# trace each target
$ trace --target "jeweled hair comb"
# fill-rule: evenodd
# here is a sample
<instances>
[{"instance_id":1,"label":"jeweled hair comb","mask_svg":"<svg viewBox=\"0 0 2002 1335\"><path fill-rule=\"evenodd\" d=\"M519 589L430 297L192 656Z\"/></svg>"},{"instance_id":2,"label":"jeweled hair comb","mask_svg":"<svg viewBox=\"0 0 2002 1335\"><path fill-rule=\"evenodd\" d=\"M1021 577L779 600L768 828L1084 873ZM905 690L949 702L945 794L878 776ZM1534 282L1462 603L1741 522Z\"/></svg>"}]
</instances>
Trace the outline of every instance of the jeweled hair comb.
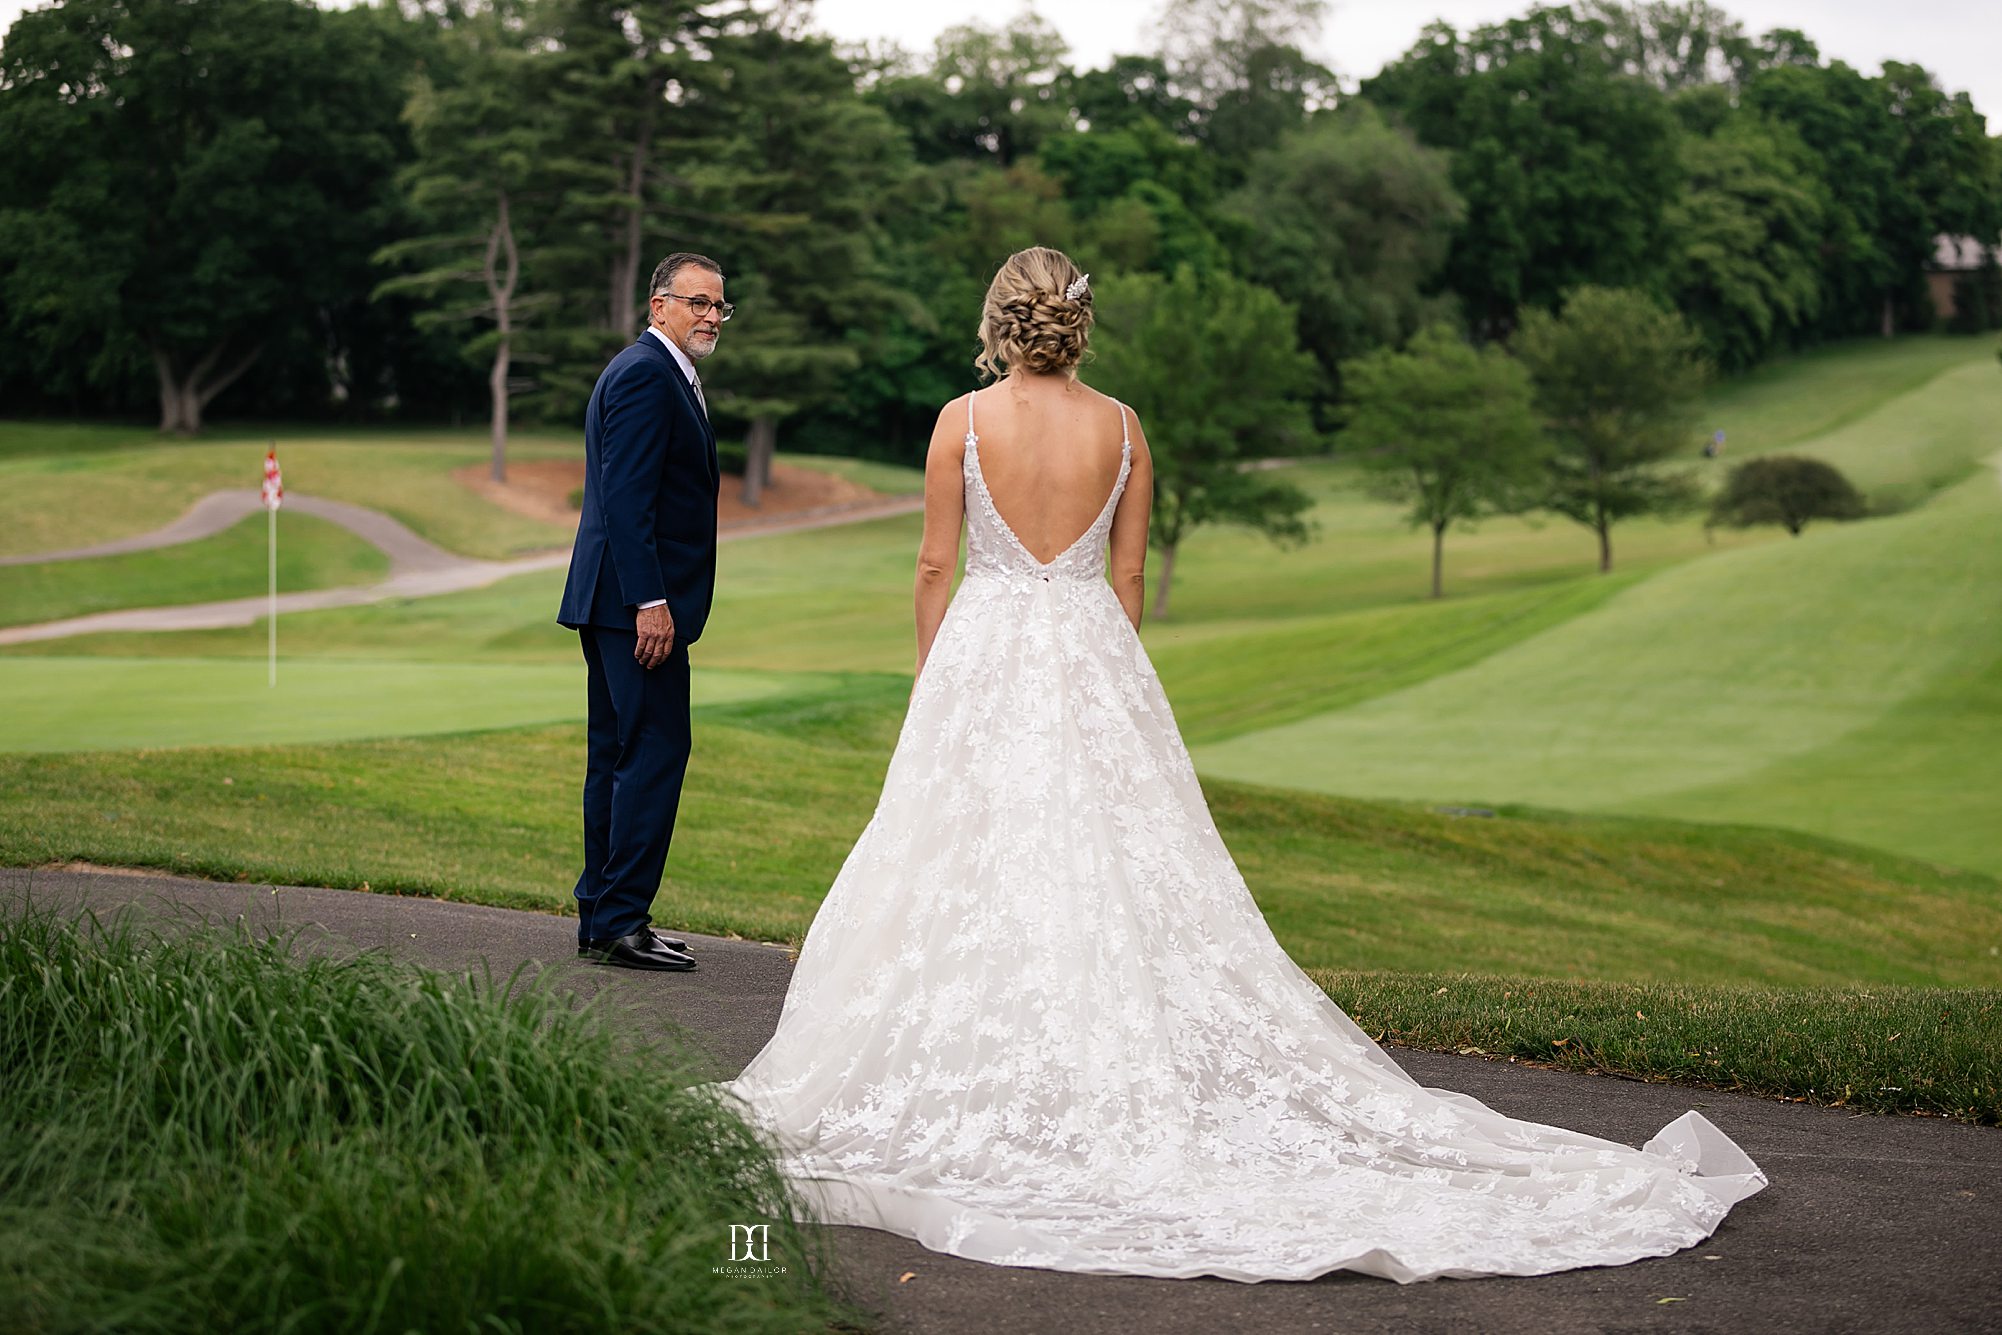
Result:
<instances>
[{"instance_id":1,"label":"jeweled hair comb","mask_svg":"<svg viewBox=\"0 0 2002 1335\"><path fill-rule=\"evenodd\" d=\"M1065 290L1064 295L1067 300L1076 301L1089 293L1089 274L1085 273L1068 285Z\"/></svg>"}]
</instances>

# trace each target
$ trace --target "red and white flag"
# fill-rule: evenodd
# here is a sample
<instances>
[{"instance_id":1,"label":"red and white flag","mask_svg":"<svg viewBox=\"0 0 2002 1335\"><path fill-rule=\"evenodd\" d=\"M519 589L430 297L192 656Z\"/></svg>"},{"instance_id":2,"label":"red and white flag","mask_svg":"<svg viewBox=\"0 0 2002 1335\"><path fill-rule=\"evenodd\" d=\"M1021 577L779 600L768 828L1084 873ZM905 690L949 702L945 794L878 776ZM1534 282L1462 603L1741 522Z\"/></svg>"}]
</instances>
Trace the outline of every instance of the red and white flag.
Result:
<instances>
[{"instance_id":1,"label":"red and white flag","mask_svg":"<svg viewBox=\"0 0 2002 1335\"><path fill-rule=\"evenodd\" d=\"M282 504L283 491L280 467L276 459L274 446L268 451L264 464L264 477L260 492L262 503L269 510L278 510Z\"/></svg>"}]
</instances>

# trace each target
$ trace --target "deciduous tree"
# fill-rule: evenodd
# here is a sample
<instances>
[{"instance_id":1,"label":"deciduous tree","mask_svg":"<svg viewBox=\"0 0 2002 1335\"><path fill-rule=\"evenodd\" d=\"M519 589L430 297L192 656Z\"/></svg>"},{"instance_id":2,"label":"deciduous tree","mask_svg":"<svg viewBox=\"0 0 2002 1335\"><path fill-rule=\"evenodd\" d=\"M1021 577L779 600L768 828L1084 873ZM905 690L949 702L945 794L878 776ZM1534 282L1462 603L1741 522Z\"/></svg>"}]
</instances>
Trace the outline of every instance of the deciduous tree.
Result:
<instances>
[{"instance_id":1,"label":"deciduous tree","mask_svg":"<svg viewBox=\"0 0 2002 1335\"><path fill-rule=\"evenodd\" d=\"M1591 529L1597 538L1601 573L1612 569L1611 529L1627 517L1680 512L1696 501L1692 479L1661 464L1689 441L1689 410L1707 375L1697 336L1684 319L1639 291L1586 286L1569 293L1561 314L1526 311L1513 345L1534 379L1537 405L1555 439L1543 505Z\"/></svg>"},{"instance_id":2,"label":"deciduous tree","mask_svg":"<svg viewBox=\"0 0 2002 1335\"><path fill-rule=\"evenodd\" d=\"M1097 363L1090 378L1144 416L1153 460L1155 491L1150 541L1163 555L1153 614L1167 613L1178 552L1189 533L1204 524L1229 523L1250 527L1283 544L1306 540L1310 498L1299 488L1254 465L1267 457L1303 449L1315 439L1304 398L1316 380L1316 364L1296 343L1294 311L1270 291L1223 274L1201 275L1184 268L1170 280L1147 274L1095 281Z\"/></svg>"},{"instance_id":3,"label":"deciduous tree","mask_svg":"<svg viewBox=\"0 0 2002 1335\"><path fill-rule=\"evenodd\" d=\"M1450 326L1436 323L1419 332L1404 350L1380 349L1344 364L1343 376L1348 395L1342 444L1374 477L1379 492L1407 506L1410 523L1427 527L1432 537L1431 596L1443 596L1443 541L1449 526L1524 507L1534 499L1550 446L1534 411L1530 378L1524 367L1495 344L1476 350Z\"/></svg>"}]
</instances>

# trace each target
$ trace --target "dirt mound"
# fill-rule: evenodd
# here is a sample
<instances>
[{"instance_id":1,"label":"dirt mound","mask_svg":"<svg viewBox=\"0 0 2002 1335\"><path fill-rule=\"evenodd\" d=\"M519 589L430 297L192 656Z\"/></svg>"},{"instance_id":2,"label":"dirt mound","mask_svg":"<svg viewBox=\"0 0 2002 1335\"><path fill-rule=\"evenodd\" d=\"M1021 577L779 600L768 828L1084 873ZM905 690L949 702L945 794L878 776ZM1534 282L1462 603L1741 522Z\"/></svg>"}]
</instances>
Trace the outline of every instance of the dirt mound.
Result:
<instances>
[{"instance_id":1,"label":"dirt mound","mask_svg":"<svg viewBox=\"0 0 2002 1335\"><path fill-rule=\"evenodd\" d=\"M740 477L724 474L718 506L719 525L734 527L783 521L806 512L824 513L832 510L867 507L892 499L869 488L817 469L777 463L759 508L742 504ZM485 463L454 470L453 478L485 499L516 514L560 526L574 527L580 514L571 501L584 485L584 462L580 460L535 460L510 463L506 483L493 483Z\"/></svg>"}]
</instances>

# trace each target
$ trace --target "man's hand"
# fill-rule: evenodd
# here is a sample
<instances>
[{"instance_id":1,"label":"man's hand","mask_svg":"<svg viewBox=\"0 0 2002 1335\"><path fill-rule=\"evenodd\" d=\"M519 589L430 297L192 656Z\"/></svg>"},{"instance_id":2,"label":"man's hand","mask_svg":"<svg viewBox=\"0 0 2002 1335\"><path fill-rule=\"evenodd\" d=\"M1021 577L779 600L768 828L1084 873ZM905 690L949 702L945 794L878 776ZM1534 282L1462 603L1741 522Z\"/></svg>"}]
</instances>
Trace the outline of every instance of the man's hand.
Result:
<instances>
[{"instance_id":1,"label":"man's hand","mask_svg":"<svg viewBox=\"0 0 2002 1335\"><path fill-rule=\"evenodd\" d=\"M668 607L663 605L639 609L636 614L636 626L637 638L634 655L637 662L645 669L653 669L664 663L671 653L674 645L675 629Z\"/></svg>"}]
</instances>

